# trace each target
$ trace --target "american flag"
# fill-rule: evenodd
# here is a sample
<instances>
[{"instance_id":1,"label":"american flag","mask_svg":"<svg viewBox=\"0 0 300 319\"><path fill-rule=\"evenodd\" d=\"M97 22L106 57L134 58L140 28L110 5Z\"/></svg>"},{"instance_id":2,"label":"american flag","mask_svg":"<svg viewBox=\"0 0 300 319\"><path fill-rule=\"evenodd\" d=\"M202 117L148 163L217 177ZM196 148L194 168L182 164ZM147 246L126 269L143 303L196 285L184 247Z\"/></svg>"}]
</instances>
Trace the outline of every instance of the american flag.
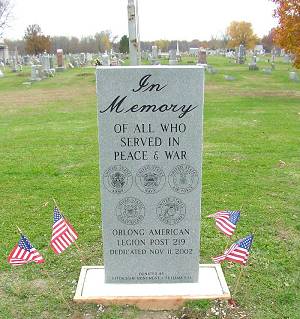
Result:
<instances>
[{"instance_id":1,"label":"american flag","mask_svg":"<svg viewBox=\"0 0 300 319\"><path fill-rule=\"evenodd\" d=\"M54 209L54 222L52 228L52 236L50 245L52 249L56 254L60 254L61 253L73 243L78 237L78 235L74 229L59 211L59 210L56 206Z\"/></svg>"},{"instance_id":2,"label":"american flag","mask_svg":"<svg viewBox=\"0 0 300 319\"><path fill-rule=\"evenodd\" d=\"M238 241L231 245L229 249L225 251L223 255L215 257L213 259L215 263L219 263L225 260L227 260L246 265L253 239L253 235L248 235L248 236Z\"/></svg>"},{"instance_id":3,"label":"american flag","mask_svg":"<svg viewBox=\"0 0 300 319\"><path fill-rule=\"evenodd\" d=\"M240 211L219 211L214 214L207 216L215 218L217 228L219 228L225 235L229 236L229 237L233 235L234 231L235 231L236 225L240 218Z\"/></svg>"},{"instance_id":4,"label":"american flag","mask_svg":"<svg viewBox=\"0 0 300 319\"><path fill-rule=\"evenodd\" d=\"M10 253L8 258L8 262L13 265L17 266L29 263L29 262L42 263L45 261L40 253L33 247L28 239L22 234L21 233L21 237L19 241Z\"/></svg>"}]
</instances>

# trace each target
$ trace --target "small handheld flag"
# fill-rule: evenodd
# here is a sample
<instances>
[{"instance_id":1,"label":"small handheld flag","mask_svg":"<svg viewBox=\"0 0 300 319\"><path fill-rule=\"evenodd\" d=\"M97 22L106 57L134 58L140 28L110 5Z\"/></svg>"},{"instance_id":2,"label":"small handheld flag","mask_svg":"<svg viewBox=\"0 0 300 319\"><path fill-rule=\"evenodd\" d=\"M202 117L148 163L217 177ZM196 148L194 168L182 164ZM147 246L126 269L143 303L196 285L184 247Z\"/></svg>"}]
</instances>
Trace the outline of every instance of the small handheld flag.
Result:
<instances>
[{"instance_id":1,"label":"small handheld flag","mask_svg":"<svg viewBox=\"0 0 300 319\"><path fill-rule=\"evenodd\" d=\"M217 228L229 237L233 235L234 231L235 231L236 225L240 218L240 211L220 211L207 217L211 217L215 218Z\"/></svg>"},{"instance_id":2,"label":"small handheld flag","mask_svg":"<svg viewBox=\"0 0 300 319\"><path fill-rule=\"evenodd\" d=\"M247 261L249 254L250 249L253 241L253 235L248 235L248 236L238 241L231 245L229 249L225 251L223 255L215 257L213 259L215 263L219 263L225 260L227 260L231 261L245 265Z\"/></svg>"},{"instance_id":3,"label":"small handheld flag","mask_svg":"<svg viewBox=\"0 0 300 319\"><path fill-rule=\"evenodd\" d=\"M40 253L33 247L28 239L22 234L21 233L21 237L19 241L10 253L8 258L8 262L14 266L18 266L29 263L29 262L42 263L45 261Z\"/></svg>"},{"instance_id":4,"label":"small handheld flag","mask_svg":"<svg viewBox=\"0 0 300 319\"><path fill-rule=\"evenodd\" d=\"M78 235L74 229L71 224L69 224L59 210L55 205L54 212L54 222L52 228L52 236L50 245L52 249L56 254L60 254L61 253L73 243L78 237Z\"/></svg>"}]
</instances>

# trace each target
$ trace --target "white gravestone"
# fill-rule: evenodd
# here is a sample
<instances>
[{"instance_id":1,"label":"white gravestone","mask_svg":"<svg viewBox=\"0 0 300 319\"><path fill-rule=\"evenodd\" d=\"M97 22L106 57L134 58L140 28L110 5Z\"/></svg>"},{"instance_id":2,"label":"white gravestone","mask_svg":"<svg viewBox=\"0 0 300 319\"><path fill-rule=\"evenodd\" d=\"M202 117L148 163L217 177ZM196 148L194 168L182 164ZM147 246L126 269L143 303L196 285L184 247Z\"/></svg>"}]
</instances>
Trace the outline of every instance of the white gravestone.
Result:
<instances>
[{"instance_id":1,"label":"white gravestone","mask_svg":"<svg viewBox=\"0 0 300 319\"><path fill-rule=\"evenodd\" d=\"M152 57L153 59L157 59L158 57L158 47L156 46L152 46Z\"/></svg>"},{"instance_id":2,"label":"white gravestone","mask_svg":"<svg viewBox=\"0 0 300 319\"><path fill-rule=\"evenodd\" d=\"M174 50L170 50L169 53L169 65L176 65L177 63L176 51Z\"/></svg>"},{"instance_id":3,"label":"white gravestone","mask_svg":"<svg viewBox=\"0 0 300 319\"><path fill-rule=\"evenodd\" d=\"M43 69L43 70L45 73L49 72L50 68L50 63L49 54L48 54L45 52L41 57L41 62Z\"/></svg>"},{"instance_id":4,"label":"white gravestone","mask_svg":"<svg viewBox=\"0 0 300 319\"><path fill-rule=\"evenodd\" d=\"M97 84L100 154L101 197L105 274L105 283L198 283L199 263L200 213L201 188L203 91L204 68L195 66L165 67L143 67L97 67Z\"/></svg>"},{"instance_id":5,"label":"white gravestone","mask_svg":"<svg viewBox=\"0 0 300 319\"><path fill-rule=\"evenodd\" d=\"M106 53L105 52L102 56L102 65L105 66L110 66L110 56Z\"/></svg>"},{"instance_id":6,"label":"white gravestone","mask_svg":"<svg viewBox=\"0 0 300 319\"><path fill-rule=\"evenodd\" d=\"M43 79L43 74L42 65L32 65L31 68L31 81L39 81Z\"/></svg>"}]
</instances>

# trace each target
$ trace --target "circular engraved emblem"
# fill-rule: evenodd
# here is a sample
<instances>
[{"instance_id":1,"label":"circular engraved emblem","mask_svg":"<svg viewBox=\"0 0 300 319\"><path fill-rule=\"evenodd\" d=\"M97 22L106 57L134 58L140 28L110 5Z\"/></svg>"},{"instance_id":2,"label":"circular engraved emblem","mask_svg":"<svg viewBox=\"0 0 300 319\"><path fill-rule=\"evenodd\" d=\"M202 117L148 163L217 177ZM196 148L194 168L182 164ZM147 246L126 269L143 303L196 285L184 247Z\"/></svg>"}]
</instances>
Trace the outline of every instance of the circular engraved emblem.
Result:
<instances>
[{"instance_id":1,"label":"circular engraved emblem","mask_svg":"<svg viewBox=\"0 0 300 319\"><path fill-rule=\"evenodd\" d=\"M191 166L189 165L183 164L175 167L170 173L168 178L170 187L176 192L182 194L190 192L196 188L198 184L199 180L198 172Z\"/></svg>"},{"instance_id":2,"label":"circular engraved emblem","mask_svg":"<svg viewBox=\"0 0 300 319\"><path fill-rule=\"evenodd\" d=\"M159 192L163 187L165 183L166 179L166 177L163 170L158 166L154 165L148 165L141 167L138 171L136 175L136 183L139 189L143 192L150 194Z\"/></svg>"},{"instance_id":3,"label":"circular engraved emblem","mask_svg":"<svg viewBox=\"0 0 300 319\"><path fill-rule=\"evenodd\" d=\"M165 223L163 224L174 225L179 223L185 218L186 210L186 206L183 201L177 198L173 197L167 197L159 202L158 207L157 205L156 211L157 215L161 222Z\"/></svg>"},{"instance_id":4,"label":"circular engraved emblem","mask_svg":"<svg viewBox=\"0 0 300 319\"><path fill-rule=\"evenodd\" d=\"M122 199L118 204L116 208L116 214L119 221L124 224L129 225L135 225L140 223L144 219L145 213L145 207L144 205L139 199L131 197L127 197L127 198Z\"/></svg>"},{"instance_id":5,"label":"circular engraved emblem","mask_svg":"<svg viewBox=\"0 0 300 319\"><path fill-rule=\"evenodd\" d=\"M133 180L132 173L126 168L120 165L110 166L103 174L104 183L105 187L112 193L116 193L118 194L127 192L131 187L133 182Z\"/></svg>"}]
</instances>

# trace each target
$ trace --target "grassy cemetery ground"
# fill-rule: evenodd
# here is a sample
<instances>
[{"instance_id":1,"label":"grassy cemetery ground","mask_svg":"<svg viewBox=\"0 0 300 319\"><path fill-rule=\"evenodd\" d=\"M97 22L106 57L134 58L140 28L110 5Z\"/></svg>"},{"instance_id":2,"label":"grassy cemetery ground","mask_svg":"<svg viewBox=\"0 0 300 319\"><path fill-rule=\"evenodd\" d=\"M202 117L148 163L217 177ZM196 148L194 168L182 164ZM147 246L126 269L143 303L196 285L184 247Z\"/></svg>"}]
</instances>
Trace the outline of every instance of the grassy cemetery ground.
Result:
<instances>
[{"instance_id":1,"label":"grassy cemetery ground","mask_svg":"<svg viewBox=\"0 0 300 319\"><path fill-rule=\"evenodd\" d=\"M57 73L55 77L30 85L22 84L28 81L29 69L25 69L21 74L14 74L6 70L4 78L0 79L0 196L1 200L0 247L0 318L10 319L25 318L86 318L145 318L216 318L215 310L218 304L212 301L190 302L183 310L171 312L146 312L130 307L111 307L103 309L96 305L76 305L72 301L81 265L98 265L103 263L99 226L100 222L96 102L94 68L83 68ZM299 276L300 226L299 212L300 152L300 83L289 81L288 72L290 66L279 62L272 74L264 74L261 69L268 64L264 62L259 62L260 71L249 71L246 65L241 66L228 62L225 58L209 57L207 61L218 70L218 74L206 74L202 216L201 249L201 263L211 263L211 257L222 253L227 241L224 236L216 231L213 221L204 217L220 209L242 209L242 216L237 228L235 239L254 233L253 249L236 297L239 307L231 310L221 303L222 310L227 313L226 318L299 318L299 301L300 295ZM80 252L73 246L60 256L56 256L49 248L52 222L53 196L79 233L78 243ZM9 267L5 258L18 240L17 224L46 259L46 263L41 265L31 264L15 268ZM223 267L228 284L232 290L240 266L224 262ZM224 75L232 75L236 80L226 82ZM41 207L45 202L49 202L49 206ZM220 318L225 318L221 312Z\"/></svg>"}]
</instances>

